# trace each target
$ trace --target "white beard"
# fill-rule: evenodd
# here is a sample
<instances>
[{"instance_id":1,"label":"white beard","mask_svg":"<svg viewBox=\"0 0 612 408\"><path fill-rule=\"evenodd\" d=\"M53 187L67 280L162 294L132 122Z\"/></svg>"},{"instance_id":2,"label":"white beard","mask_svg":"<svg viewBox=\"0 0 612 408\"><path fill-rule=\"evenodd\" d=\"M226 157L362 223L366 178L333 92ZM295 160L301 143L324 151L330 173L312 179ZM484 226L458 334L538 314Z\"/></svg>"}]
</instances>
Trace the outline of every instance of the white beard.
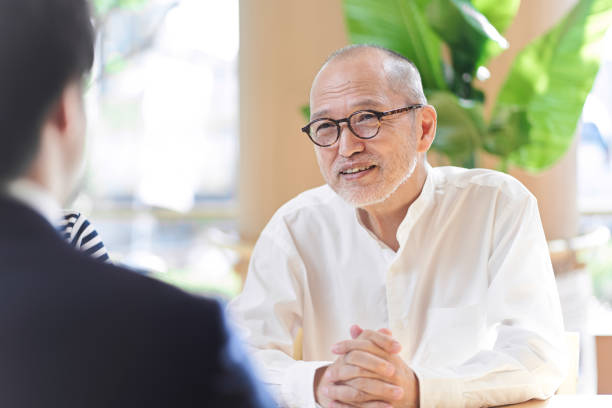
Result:
<instances>
[{"instance_id":1,"label":"white beard","mask_svg":"<svg viewBox=\"0 0 612 408\"><path fill-rule=\"evenodd\" d=\"M403 184L407 182L414 173L418 163L418 158L415 122L410 136L406 134L406 139L401 141L391 156L382 160L378 155L367 152L359 152L359 162L376 165L378 172L383 171L380 166L382 163L385 173L380 175L380 179L367 186L363 186L356 183L344 182L336 178L342 168L349 160L342 158L332 164L329 175L325 172L321 157L317 154L317 161L326 182L345 202L354 207L364 207L383 202L390 198Z\"/></svg>"},{"instance_id":2,"label":"white beard","mask_svg":"<svg viewBox=\"0 0 612 408\"><path fill-rule=\"evenodd\" d=\"M409 164L407 171L403 177L397 182L386 192L382 196L376 197L359 197L352 195L338 193L348 204L356 208L366 207L384 202L392 196L413 174L416 168L417 162L417 158L415 154Z\"/></svg>"}]
</instances>

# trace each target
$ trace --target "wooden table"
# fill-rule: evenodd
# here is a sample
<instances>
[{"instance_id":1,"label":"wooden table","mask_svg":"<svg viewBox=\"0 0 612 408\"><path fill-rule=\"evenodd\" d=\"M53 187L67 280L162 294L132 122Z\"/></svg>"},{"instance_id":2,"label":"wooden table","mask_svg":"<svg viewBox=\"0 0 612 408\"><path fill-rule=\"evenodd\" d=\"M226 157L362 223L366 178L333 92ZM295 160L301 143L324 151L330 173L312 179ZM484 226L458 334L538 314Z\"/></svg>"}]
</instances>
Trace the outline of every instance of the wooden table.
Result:
<instances>
[{"instance_id":1,"label":"wooden table","mask_svg":"<svg viewBox=\"0 0 612 408\"><path fill-rule=\"evenodd\" d=\"M523 403L505 406L507 407L516 408L599 408L612 408L612 395L554 395L551 399L543 401L541 400L533 400Z\"/></svg>"}]
</instances>

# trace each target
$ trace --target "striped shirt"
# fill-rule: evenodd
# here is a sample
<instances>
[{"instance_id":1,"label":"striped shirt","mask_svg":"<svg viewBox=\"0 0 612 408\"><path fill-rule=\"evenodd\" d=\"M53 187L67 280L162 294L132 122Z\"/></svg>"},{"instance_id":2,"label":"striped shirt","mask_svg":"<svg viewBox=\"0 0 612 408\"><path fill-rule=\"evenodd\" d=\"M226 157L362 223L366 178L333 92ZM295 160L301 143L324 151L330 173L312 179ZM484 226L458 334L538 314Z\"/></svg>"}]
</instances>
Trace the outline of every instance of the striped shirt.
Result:
<instances>
[{"instance_id":1,"label":"striped shirt","mask_svg":"<svg viewBox=\"0 0 612 408\"><path fill-rule=\"evenodd\" d=\"M58 229L60 233L69 244L98 260L104 262L110 262L109 256L99 235L90 223L81 213L69 211L65 211L63 218Z\"/></svg>"}]
</instances>

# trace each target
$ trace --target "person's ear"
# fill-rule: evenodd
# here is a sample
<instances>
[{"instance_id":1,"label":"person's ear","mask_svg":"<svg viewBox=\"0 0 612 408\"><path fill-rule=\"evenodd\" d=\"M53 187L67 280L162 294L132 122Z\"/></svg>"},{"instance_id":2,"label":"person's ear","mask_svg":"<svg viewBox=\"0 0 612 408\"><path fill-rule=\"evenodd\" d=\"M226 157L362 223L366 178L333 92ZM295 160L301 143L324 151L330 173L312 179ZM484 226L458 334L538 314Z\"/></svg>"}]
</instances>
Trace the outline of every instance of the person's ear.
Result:
<instances>
[{"instance_id":1,"label":"person's ear","mask_svg":"<svg viewBox=\"0 0 612 408\"><path fill-rule=\"evenodd\" d=\"M428 151L432 144L434 140L436 131L437 119L437 115L436 111L434 107L430 105L425 105L421 110L420 114L421 116L420 127L421 125L421 134L417 144L417 151L420 153L424 153Z\"/></svg>"},{"instance_id":2,"label":"person's ear","mask_svg":"<svg viewBox=\"0 0 612 408\"><path fill-rule=\"evenodd\" d=\"M59 97L53 104L49 110L47 114L44 127L50 128L53 132L57 134L64 134L68 126L68 96L66 90L63 90Z\"/></svg>"},{"instance_id":3,"label":"person's ear","mask_svg":"<svg viewBox=\"0 0 612 408\"><path fill-rule=\"evenodd\" d=\"M48 111L43 129L44 134L48 133L54 135L59 141L72 145L76 141L81 139L84 134L85 123L85 117L83 101L82 88L78 81L73 81L66 86L54 104ZM78 142L79 146L82 143Z\"/></svg>"}]
</instances>

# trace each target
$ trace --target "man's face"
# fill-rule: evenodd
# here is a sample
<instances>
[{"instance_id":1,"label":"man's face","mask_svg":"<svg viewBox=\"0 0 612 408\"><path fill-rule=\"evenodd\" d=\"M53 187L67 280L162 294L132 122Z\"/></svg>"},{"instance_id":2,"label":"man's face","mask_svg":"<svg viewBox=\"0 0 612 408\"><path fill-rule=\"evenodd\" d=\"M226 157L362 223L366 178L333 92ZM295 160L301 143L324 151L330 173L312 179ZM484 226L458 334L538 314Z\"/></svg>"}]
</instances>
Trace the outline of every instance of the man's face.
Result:
<instances>
[{"instance_id":1,"label":"man's face","mask_svg":"<svg viewBox=\"0 0 612 408\"><path fill-rule=\"evenodd\" d=\"M346 201L356 207L362 207L384 201L409 179L417 164L415 113L412 111L384 118L377 137L367 140L359 139L343 123L340 139L330 147L315 146L315 152L320 169L327 184ZM319 73L313 84L311 95L311 104L312 120L325 117L335 119L343 119L358 110L367 109L385 111L404 107L417 101L407 101L406 96L397 94L390 88L383 69L382 58L376 53L365 52L357 55L333 61Z\"/></svg>"}]
</instances>

